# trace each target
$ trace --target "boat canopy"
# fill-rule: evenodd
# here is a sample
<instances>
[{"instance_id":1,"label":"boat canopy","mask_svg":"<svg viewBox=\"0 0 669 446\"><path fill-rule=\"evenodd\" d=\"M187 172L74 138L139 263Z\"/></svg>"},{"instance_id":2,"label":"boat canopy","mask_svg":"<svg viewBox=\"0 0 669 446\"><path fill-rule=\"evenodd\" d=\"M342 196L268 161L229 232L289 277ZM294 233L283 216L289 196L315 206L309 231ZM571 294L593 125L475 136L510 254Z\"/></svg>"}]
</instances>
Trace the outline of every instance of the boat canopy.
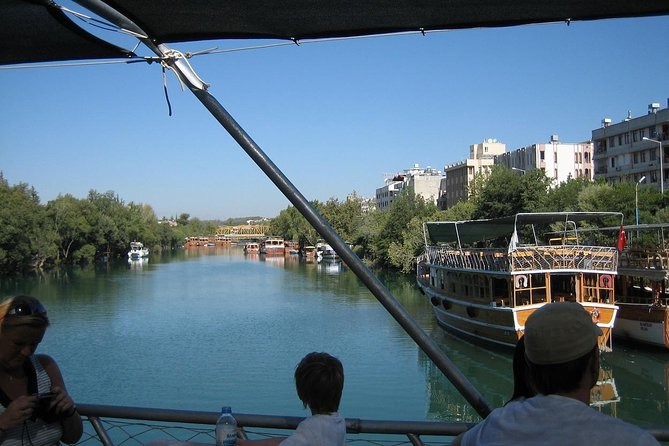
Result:
<instances>
[{"instance_id":1,"label":"boat canopy","mask_svg":"<svg viewBox=\"0 0 669 446\"><path fill-rule=\"evenodd\" d=\"M549 212L545 213L520 213L512 216L490 219L460 221L428 222L424 223L424 231L427 245L435 245L441 243L448 243L469 244L479 241L491 240L501 237L506 237L510 240L519 227L549 224L601 220L605 218L618 218L622 224L623 213L613 212Z\"/></svg>"},{"instance_id":2,"label":"boat canopy","mask_svg":"<svg viewBox=\"0 0 669 446\"><path fill-rule=\"evenodd\" d=\"M669 3L665 0L630 1L626 0L423 0L419 2L412 0L383 1L379 0L286 0L279 2L267 0L73 0L78 4L104 17L120 13L114 23L131 32L150 39L157 44L216 39L275 39L299 41L309 39L345 37L391 33L521 25L523 24L663 15L669 14ZM85 32L67 17L53 0L3 0L0 4L0 64L110 58L133 58L133 53L105 42Z\"/></svg>"}]
</instances>

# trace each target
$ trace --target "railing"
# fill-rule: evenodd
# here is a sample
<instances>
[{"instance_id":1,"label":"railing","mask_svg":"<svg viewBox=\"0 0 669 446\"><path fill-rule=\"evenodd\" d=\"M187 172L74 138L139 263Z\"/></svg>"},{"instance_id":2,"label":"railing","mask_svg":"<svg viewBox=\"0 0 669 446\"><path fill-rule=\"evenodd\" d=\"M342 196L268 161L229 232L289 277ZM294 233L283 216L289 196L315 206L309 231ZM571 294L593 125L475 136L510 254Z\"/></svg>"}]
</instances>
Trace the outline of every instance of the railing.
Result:
<instances>
[{"instance_id":1,"label":"railing","mask_svg":"<svg viewBox=\"0 0 669 446\"><path fill-rule=\"evenodd\" d=\"M142 446L152 443L159 444L171 441L206 444L215 444L214 426L218 417L218 413L178 410L82 404L77 406L83 418L90 424L85 426L85 432L77 446L101 445L108 446ZM353 444L433 446L442 446L450 444L452 438L472 426L472 423L451 422L367 420L351 418L347 418L347 444ZM243 438L252 433L254 437L288 436L304 418L234 413ZM276 433L277 430L290 432ZM669 430L665 436L669 440Z\"/></svg>"},{"instance_id":2,"label":"railing","mask_svg":"<svg viewBox=\"0 0 669 446\"><path fill-rule=\"evenodd\" d=\"M632 250L624 251L620 256L619 267L633 269L662 270L669 271L669 251L665 250L648 251L644 250Z\"/></svg>"},{"instance_id":3,"label":"railing","mask_svg":"<svg viewBox=\"0 0 669 446\"><path fill-rule=\"evenodd\" d=\"M425 254L430 263L458 269L471 269L485 271L504 272L554 270L591 270L609 272L617 271L618 253L616 248L597 246L563 245L548 246L517 247L509 255L506 250L498 249L477 249L457 250L449 248L433 246L427 247Z\"/></svg>"}]
</instances>

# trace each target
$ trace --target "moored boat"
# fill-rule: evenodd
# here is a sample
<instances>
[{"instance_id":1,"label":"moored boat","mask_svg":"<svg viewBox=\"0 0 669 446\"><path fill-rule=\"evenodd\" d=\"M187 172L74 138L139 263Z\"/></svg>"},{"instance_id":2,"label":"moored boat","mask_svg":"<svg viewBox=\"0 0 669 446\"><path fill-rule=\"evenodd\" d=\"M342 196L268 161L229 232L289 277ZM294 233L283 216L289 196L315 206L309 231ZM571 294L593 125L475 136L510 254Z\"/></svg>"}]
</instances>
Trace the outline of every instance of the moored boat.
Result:
<instances>
[{"instance_id":1,"label":"moored boat","mask_svg":"<svg viewBox=\"0 0 669 446\"><path fill-rule=\"evenodd\" d=\"M269 256L281 255L282 257L285 253L285 246L283 238L274 237L270 237L260 244L260 253Z\"/></svg>"},{"instance_id":2,"label":"moored boat","mask_svg":"<svg viewBox=\"0 0 669 446\"><path fill-rule=\"evenodd\" d=\"M260 244L257 242L249 242L247 243L246 243L243 249L245 254L255 254L259 253L260 249Z\"/></svg>"},{"instance_id":3,"label":"moored boat","mask_svg":"<svg viewBox=\"0 0 669 446\"><path fill-rule=\"evenodd\" d=\"M561 213L523 213L508 217L486 220L440 222L424 223L425 253L418 258L417 283L422 292L429 298L439 325L450 332L472 341L480 341L490 346L513 347L524 331L525 321L533 311L549 302L570 301L579 302L603 331L599 341L600 349L607 351L612 349L611 336L618 308L615 304L614 278L617 270L618 251L614 241L610 246L581 244L577 224L615 218L622 223L622 213ZM569 232L569 236L558 238L550 236L558 229Z\"/></svg>"},{"instance_id":4,"label":"moored boat","mask_svg":"<svg viewBox=\"0 0 669 446\"><path fill-rule=\"evenodd\" d=\"M669 295L667 288L669 281L669 249L665 246L663 230L669 229L669 224L641 225L625 227L629 235L636 235L629 247L620 254L616 284L617 305L620 307L615 327L615 335L632 341L663 348L669 349ZM652 232L657 233L657 238L653 237ZM640 236L644 243L639 242Z\"/></svg>"},{"instance_id":5,"label":"moored boat","mask_svg":"<svg viewBox=\"0 0 669 446\"><path fill-rule=\"evenodd\" d=\"M337 260L339 257L334 249L327 243L323 242L316 243L316 257L319 262L323 260Z\"/></svg>"},{"instance_id":6,"label":"moored boat","mask_svg":"<svg viewBox=\"0 0 669 446\"><path fill-rule=\"evenodd\" d=\"M316 247L314 246L309 245L303 247L301 252L302 258L303 256L305 260L309 262L313 262L315 260L316 256Z\"/></svg>"},{"instance_id":7,"label":"moored boat","mask_svg":"<svg viewBox=\"0 0 669 446\"><path fill-rule=\"evenodd\" d=\"M128 256L129 260L138 260L149 256L149 249L145 247L142 243L137 241L132 241L134 242L130 242L130 251L128 252Z\"/></svg>"},{"instance_id":8,"label":"moored boat","mask_svg":"<svg viewBox=\"0 0 669 446\"><path fill-rule=\"evenodd\" d=\"M285 249L285 255L299 255L300 251L299 246L299 242L286 240L284 243Z\"/></svg>"}]
</instances>

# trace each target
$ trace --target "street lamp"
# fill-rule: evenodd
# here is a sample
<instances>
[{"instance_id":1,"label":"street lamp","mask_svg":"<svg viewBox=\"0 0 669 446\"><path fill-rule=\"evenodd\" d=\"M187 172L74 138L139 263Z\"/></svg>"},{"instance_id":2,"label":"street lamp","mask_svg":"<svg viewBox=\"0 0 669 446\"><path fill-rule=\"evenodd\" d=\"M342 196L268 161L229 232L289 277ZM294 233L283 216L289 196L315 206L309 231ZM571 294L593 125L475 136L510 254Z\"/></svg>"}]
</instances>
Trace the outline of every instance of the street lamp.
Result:
<instances>
[{"instance_id":1,"label":"street lamp","mask_svg":"<svg viewBox=\"0 0 669 446\"><path fill-rule=\"evenodd\" d=\"M638 227L639 223L639 217L638 196L638 185L644 181L646 177L642 176L635 185L635 200L636 220L636 224Z\"/></svg>"},{"instance_id":2,"label":"street lamp","mask_svg":"<svg viewBox=\"0 0 669 446\"><path fill-rule=\"evenodd\" d=\"M664 191L664 185L663 187L664 182L663 180L664 176L663 169L663 161L664 155L662 145L662 141L657 140L646 137L641 138L646 141L648 141L656 143L659 145L660 163L660 187L662 195Z\"/></svg>"}]
</instances>

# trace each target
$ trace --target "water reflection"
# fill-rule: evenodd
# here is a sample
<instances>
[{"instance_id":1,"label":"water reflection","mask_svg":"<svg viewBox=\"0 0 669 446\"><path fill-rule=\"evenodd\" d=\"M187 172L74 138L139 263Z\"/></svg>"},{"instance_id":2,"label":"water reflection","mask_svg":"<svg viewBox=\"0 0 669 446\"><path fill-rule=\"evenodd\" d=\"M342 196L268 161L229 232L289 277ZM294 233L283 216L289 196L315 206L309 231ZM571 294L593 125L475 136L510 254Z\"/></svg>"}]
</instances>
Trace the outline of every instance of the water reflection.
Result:
<instances>
[{"instance_id":1,"label":"water reflection","mask_svg":"<svg viewBox=\"0 0 669 446\"><path fill-rule=\"evenodd\" d=\"M128 259L128 263L130 271L131 270L142 270L144 266L148 264L150 259L146 258L141 258L139 259Z\"/></svg>"},{"instance_id":2,"label":"water reflection","mask_svg":"<svg viewBox=\"0 0 669 446\"><path fill-rule=\"evenodd\" d=\"M502 406L511 396L513 389L512 355L510 352L494 351L479 347L446 333L437 326L430 335L493 408ZM477 413L465 400L434 364L421 352L419 362L425 370L429 396L428 417L432 419L448 420L455 415L456 421L476 422L480 419ZM620 398L612 369L604 367L600 369L598 382L591 392L591 405L604 412L615 416Z\"/></svg>"}]
</instances>

